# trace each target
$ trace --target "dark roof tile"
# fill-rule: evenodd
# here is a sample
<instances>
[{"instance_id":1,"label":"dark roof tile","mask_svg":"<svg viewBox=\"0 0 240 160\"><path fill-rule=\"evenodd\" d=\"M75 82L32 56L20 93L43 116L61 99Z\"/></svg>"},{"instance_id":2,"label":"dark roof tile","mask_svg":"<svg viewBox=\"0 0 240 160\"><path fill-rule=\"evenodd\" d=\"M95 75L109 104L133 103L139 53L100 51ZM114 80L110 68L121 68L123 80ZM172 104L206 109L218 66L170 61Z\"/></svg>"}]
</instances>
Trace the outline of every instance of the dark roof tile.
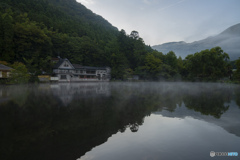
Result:
<instances>
[{"instance_id":1,"label":"dark roof tile","mask_svg":"<svg viewBox=\"0 0 240 160\"><path fill-rule=\"evenodd\" d=\"M0 70L9 70L13 69L13 68L6 66L2 64L0 64Z\"/></svg>"},{"instance_id":2,"label":"dark roof tile","mask_svg":"<svg viewBox=\"0 0 240 160\"><path fill-rule=\"evenodd\" d=\"M72 64L72 66L76 69L80 69L95 70L104 70L108 67L98 67L84 66L77 64ZM54 69L58 69L62 63L66 60L69 60L67 59L61 59L58 61L59 62L55 64L53 68Z\"/></svg>"},{"instance_id":3,"label":"dark roof tile","mask_svg":"<svg viewBox=\"0 0 240 160\"><path fill-rule=\"evenodd\" d=\"M53 67L53 69L58 69L60 66L64 61L64 59L60 59Z\"/></svg>"},{"instance_id":4,"label":"dark roof tile","mask_svg":"<svg viewBox=\"0 0 240 160\"><path fill-rule=\"evenodd\" d=\"M96 70L102 70L100 69L104 70L107 68L105 67L96 67L88 66L84 66L77 64L73 64L74 68L77 69L83 69Z\"/></svg>"}]
</instances>

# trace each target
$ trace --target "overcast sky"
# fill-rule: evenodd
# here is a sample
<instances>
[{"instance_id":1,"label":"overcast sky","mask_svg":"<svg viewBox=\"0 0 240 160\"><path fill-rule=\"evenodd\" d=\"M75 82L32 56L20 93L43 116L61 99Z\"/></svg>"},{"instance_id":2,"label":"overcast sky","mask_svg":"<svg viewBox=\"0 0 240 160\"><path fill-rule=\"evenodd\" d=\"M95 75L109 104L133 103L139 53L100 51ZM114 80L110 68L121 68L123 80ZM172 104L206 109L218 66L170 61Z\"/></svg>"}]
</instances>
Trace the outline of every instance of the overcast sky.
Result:
<instances>
[{"instance_id":1,"label":"overcast sky","mask_svg":"<svg viewBox=\"0 0 240 160\"><path fill-rule=\"evenodd\" d=\"M235 24L240 23L240 0L77 0L95 13L103 17L120 30L123 29L129 34L134 30L138 31L140 35L147 45L154 45L168 42L177 41L193 42L194 41L199 40L218 34L227 28Z\"/></svg>"}]
</instances>

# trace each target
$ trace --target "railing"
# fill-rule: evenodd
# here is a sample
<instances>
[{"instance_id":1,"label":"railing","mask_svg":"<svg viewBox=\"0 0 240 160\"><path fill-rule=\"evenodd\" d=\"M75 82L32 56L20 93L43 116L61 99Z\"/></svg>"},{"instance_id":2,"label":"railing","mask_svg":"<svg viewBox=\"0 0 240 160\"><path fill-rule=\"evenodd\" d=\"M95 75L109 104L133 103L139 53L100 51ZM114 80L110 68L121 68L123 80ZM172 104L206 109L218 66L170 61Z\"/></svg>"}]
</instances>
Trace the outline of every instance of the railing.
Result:
<instances>
[{"instance_id":1,"label":"railing","mask_svg":"<svg viewBox=\"0 0 240 160\"><path fill-rule=\"evenodd\" d=\"M96 75L96 73L78 73L74 71L52 71L56 74L68 74L81 75Z\"/></svg>"}]
</instances>

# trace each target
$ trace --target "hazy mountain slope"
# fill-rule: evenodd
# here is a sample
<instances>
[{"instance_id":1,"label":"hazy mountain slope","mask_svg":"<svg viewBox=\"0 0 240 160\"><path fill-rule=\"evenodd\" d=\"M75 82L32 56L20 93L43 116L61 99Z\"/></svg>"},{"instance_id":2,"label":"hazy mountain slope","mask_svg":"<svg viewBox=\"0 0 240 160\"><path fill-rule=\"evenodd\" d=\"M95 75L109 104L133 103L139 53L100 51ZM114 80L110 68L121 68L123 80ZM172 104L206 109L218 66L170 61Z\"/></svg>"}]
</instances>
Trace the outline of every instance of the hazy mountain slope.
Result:
<instances>
[{"instance_id":1,"label":"hazy mountain slope","mask_svg":"<svg viewBox=\"0 0 240 160\"><path fill-rule=\"evenodd\" d=\"M166 53L170 51L174 51L175 52L177 56L182 56L180 57L184 58L189 54L193 54L202 50L209 49L214 47L219 46L227 53L229 54L231 60L234 60L240 57L240 23L235 25L228 28L221 33L215 36L211 37L198 41L197 41L190 43L182 42L184 41L178 42L174 42L166 43L159 45L152 46L152 48L164 53Z\"/></svg>"}]
</instances>

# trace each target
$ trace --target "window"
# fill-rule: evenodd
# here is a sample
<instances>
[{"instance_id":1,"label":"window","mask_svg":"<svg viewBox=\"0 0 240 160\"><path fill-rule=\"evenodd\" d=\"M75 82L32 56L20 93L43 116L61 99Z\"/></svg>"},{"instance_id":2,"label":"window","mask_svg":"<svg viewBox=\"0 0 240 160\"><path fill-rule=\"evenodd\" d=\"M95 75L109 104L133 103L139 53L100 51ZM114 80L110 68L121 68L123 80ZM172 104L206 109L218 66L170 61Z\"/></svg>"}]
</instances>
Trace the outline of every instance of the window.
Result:
<instances>
[{"instance_id":1,"label":"window","mask_svg":"<svg viewBox=\"0 0 240 160\"><path fill-rule=\"evenodd\" d=\"M96 74L96 71L91 70L93 71L89 70L85 72L88 74Z\"/></svg>"},{"instance_id":2,"label":"window","mask_svg":"<svg viewBox=\"0 0 240 160\"><path fill-rule=\"evenodd\" d=\"M68 71L64 70L60 70L59 69L60 73L66 73Z\"/></svg>"},{"instance_id":3,"label":"window","mask_svg":"<svg viewBox=\"0 0 240 160\"><path fill-rule=\"evenodd\" d=\"M7 73L7 77L10 77L10 74L12 73L8 72Z\"/></svg>"},{"instance_id":4,"label":"window","mask_svg":"<svg viewBox=\"0 0 240 160\"><path fill-rule=\"evenodd\" d=\"M65 75L61 75L60 79L67 79L67 76Z\"/></svg>"},{"instance_id":5,"label":"window","mask_svg":"<svg viewBox=\"0 0 240 160\"><path fill-rule=\"evenodd\" d=\"M69 67L69 66L66 61L64 64L64 67Z\"/></svg>"},{"instance_id":6,"label":"window","mask_svg":"<svg viewBox=\"0 0 240 160\"><path fill-rule=\"evenodd\" d=\"M83 73L83 71L81 70L77 70L76 73Z\"/></svg>"}]
</instances>

